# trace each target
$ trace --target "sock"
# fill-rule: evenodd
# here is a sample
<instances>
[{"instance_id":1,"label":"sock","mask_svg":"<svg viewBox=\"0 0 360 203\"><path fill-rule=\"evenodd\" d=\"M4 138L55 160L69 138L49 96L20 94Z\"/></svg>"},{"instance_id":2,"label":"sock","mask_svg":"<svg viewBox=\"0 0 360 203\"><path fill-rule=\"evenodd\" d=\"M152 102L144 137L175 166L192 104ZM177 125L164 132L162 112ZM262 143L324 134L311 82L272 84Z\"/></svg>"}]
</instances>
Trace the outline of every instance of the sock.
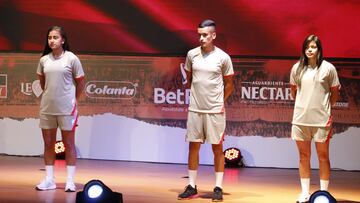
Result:
<instances>
[{"instance_id":1,"label":"sock","mask_svg":"<svg viewBox=\"0 0 360 203\"><path fill-rule=\"evenodd\" d=\"M189 176L189 183L194 189L196 185L195 181L196 183L197 171L198 170L188 170Z\"/></svg>"},{"instance_id":2,"label":"sock","mask_svg":"<svg viewBox=\"0 0 360 203\"><path fill-rule=\"evenodd\" d=\"M52 165L45 165L46 177L47 180L53 180L54 178L54 166Z\"/></svg>"},{"instance_id":3,"label":"sock","mask_svg":"<svg viewBox=\"0 0 360 203\"><path fill-rule=\"evenodd\" d=\"M216 182L215 186L218 187L222 188L223 176L224 172L215 172L215 178Z\"/></svg>"},{"instance_id":4,"label":"sock","mask_svg":"<svg viewBox=\"0 0 360 203\"><path fill-rule=\"evenodd\" d=\"M329 180L324 180L320 179L320 190L327 191L328 189L329 184Z\"/></svg>"},{"instance_id":5,"label":"sock","mask_svg":"<svg viewBox=\"0 0 360 203\"><path fill-rule=\"evenodd\" d=\"M301 182L302 194L310 194L309 190L310 188L310 178L301 178L300 180Z\"/></svg>"},{"instance_id":6,"label":"sock","mask_svg":"<svg viewBox=\"0 0 360 203\"><path fill-rule=\"evenodd\" d=\"M67 166L67 182L74 182L73 180L75 172L75 168L76 170L75 166Z\"/></svg>"}]
</instances>

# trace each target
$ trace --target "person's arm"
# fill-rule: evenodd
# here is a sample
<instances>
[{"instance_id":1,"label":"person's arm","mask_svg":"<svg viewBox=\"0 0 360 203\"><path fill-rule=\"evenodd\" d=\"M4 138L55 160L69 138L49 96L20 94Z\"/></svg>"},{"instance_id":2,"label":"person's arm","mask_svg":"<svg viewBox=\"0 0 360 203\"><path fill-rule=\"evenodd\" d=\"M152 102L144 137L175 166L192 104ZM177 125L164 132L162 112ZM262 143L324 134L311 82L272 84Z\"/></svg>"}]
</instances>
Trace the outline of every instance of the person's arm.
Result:
<instances>
[{"instance_id":1,"label":"person's arm","mask_svg":"<svg viewBox=\"0 0 360 203\"><path fill-rule=\"evenodd\" d=\"M190 88L191 87L192 79L192 72L190 71L185 70L186 72L186 77L187 81L186 88Z\"/></svg>"},{"instance_id":2,"label":"person's arm","mask_svg":"<svg viewBox=\"0 0 360 203\"><path fill-rule=\"evenodd\" d=\"M292 66L290 74L290 82L289 80L290 88L290 94L292 98L293 99L295 100L296 99L297 91L298 86L296 82L296 71L298 67L299 63L298 61L297 63Z\"/></svg>"},{"instance_id":3,"label":"person's arm","mask_svg":"<svg viewBox=\"0 0 360 203\"><path fill-rule=\"evenodd\" d=\"M339 92L341 87L338 76L336 69L333 65L330 70L330 76L329 74L330 82L330 102L331 106L334 106L339 98Z\"/></svg>"},{"instance_id":4,"label":"person's arm","mask_svg":"<svg viewBox=\"0 0 360 203\"><path fill-rule=\"evenodd\" d=\"M229 96L230 96L234 89L234 86L233 75L228 75L230 76L225 76L224 79L224 102L226 102Z\"/></svg>"},{"instance_id":5,"label":"person's arm","mask_svg":"<svg viewBox=\"0 0 360 203\"><path fill-rule=\"evenodd\" d=\"M291 85L291 90L290 94L291 92L291 96L295 101L297 90L297 86L295 85Z\"/></svg>"},{"instance_id":6,"label":"person's arm","mask_svg":"<svg viewBox=\"0 0 360 203\"><path fill-rule=\"evenodd\" d=\"M84 77L80 77L75 79L76 85L76 100L78 100L82 93L84 89L85 83Z\"/></svg>"},{"instance_id":7,"label":"person's arm","mask_svg":"<svg viewBox=\"0 0 360 203\"><path fill-rule=\"evenodd\" d=\"M331 106L334 106L339 97L339 92L340 86L333 86L335 87L331 87L330 90L330 100Z\"/></svg>"},{"instance_id":8,"label":"person's arm","mask_svg":"<svg viewBox=\"0 0 360 203\"><path fill-rule=\"evenodd\" d=\"M38 73L38 77L40 81L40 85L43 91L45 88L45 76L43 75L39 75Z\"/></svg>"}]
</instances>

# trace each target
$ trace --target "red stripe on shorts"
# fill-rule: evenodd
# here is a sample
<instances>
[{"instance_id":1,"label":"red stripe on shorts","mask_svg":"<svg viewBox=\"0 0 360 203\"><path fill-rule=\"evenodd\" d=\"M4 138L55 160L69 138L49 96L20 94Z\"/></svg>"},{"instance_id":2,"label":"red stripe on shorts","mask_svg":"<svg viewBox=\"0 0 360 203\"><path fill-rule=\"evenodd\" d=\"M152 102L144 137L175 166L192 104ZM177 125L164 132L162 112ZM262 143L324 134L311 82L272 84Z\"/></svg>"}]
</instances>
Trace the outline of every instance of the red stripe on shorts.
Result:
<instances>
[{"instance_id":1,"label":"red stripe on shorts","mask_svg":"<svg viewBox=\"0 0 360 203\"><path fill-rule=\"evenodd\" d=\"M326 127L330 127L332 124L333 119L332 118L334 117L330 116L326 124Z\"/></svg>"},{"instance_id":2,"label":"red stripe on shorts","mask_svg":"<svg viewBox=\"0 0 360 203\"><path fill-rule=\"evenodd\" d=\"M75 131L75 129L77 126L78 119L78 115L77 113L74 124L71 131Z\"/></svg>"},{"instance_id":3,"label":"red stripe on shorts","mask_svg":"<svg viewBox=\"0 0 360 203\"><path fill-rule=\"evenodd\" d=\"M77 104L75 103L74 107L71 113L71 116L73 116L76 111Z\"/></svg>"},{"instance_id":4,"label":"red stripe on shorts","mask_svg":"<svg viewBox=\"0 0 360 203\"><path fill-rule=\"evenodd\" d=\"M326 142L327 144L330 140L332 136L332 132L333 128L331 126L329 133L328 133Z\"/></svg>"}]
</instances>

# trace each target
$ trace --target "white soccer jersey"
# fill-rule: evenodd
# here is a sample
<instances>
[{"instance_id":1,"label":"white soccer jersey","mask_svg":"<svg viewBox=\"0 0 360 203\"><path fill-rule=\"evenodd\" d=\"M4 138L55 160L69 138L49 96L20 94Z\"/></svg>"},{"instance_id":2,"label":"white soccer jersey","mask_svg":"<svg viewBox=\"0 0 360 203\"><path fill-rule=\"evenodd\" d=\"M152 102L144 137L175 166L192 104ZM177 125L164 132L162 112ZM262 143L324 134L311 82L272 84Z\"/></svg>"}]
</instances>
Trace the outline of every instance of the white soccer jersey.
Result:
<instances>
[{"instance_id":1,"label":"white soccer jersey","mask_svg":"<svg viewBox=\"0 0 360 203\"><path fill-rule=\"evenodd\" d=\"M76 95L75 79L80 78L84 76L84 72L80 61L78 57L69 51L65 51L61 57L55 59L51 52L41 58L37 69L37 74L45 77L45 86L41 101L40 109L40 113L44 114L59 115L71 115L75 108L76 102Z\"/></svg>"},{"instance_id":2,"label":"white soccer jersey","mask_svg":"<svg viewBox=\"0 0 360 203\"><path fill-rule=\"evenodd\" d=\"M324 60L319 68L311 69L313 68L307 68L302 77L301 82L301 86L297 88L297 93L296 97L293 117L292 124L308 126L321 127L325 127L331 125L331 115L330 92L330 87L340 87L338 76L335 68L332 64ZM290 78L290 85L296 85L295 80L295 74L298 67L299 63L296 63L292 68Z\"/></svg>"},{"instance_id":3,"label":"white soccer jersey","mask_svg":"<svg viewBox=\"0 0 360 203\"><path fill-rule=\"evenodd\" d=\"M213 51L209 53L203 53L200 46L189 51L186 58L185 67L186 70L192 72L192 79L189 110L194 112L211 113L217 113L224 112L224 88L223 77L229 76L234 74L233 67L230 56L223 51L219 48L215 47Z\"/></svg>"}]
</instances>

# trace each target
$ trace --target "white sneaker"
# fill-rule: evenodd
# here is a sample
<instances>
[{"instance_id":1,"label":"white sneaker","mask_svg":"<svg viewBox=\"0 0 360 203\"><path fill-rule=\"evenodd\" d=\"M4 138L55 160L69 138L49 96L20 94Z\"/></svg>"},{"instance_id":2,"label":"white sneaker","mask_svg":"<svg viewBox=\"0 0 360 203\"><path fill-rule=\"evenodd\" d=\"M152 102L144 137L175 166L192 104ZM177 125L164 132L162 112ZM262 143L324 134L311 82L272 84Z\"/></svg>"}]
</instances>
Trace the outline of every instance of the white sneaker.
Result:
<instances>
[{"instance_id":1,"label":"white sneaker","mask_svg":"<svg viewBox=\"0 0 360 203\"><path fill-rule=\"evenodd\" d=\"M41 183L37 185L35 189L38 190L44 191L45 190L51 190L56 189L56 187L55 180L53 179L49 179L45 178Z\"/></svg>"},{"instance_id":2,"label":"white sneaker","mask_svg":"<svg viewBox=\"0 0 360 203\"><path fill-rule=\"evenodd\" d=\"M307 203L309 201L310 195L311 194L300 194L296 202L297 203Z\"/></svg>"},{"instance_id":3,"label":"white sneaker","mask_svg":"<svg viewBox=\"0 0 360 203\"><path fill-rule=\"evenodd\" d=\"M66 192L75 192L76 191L76 187L74 183L75 182L66 182L65 191Z\"/></svg>"}]
</instances>

